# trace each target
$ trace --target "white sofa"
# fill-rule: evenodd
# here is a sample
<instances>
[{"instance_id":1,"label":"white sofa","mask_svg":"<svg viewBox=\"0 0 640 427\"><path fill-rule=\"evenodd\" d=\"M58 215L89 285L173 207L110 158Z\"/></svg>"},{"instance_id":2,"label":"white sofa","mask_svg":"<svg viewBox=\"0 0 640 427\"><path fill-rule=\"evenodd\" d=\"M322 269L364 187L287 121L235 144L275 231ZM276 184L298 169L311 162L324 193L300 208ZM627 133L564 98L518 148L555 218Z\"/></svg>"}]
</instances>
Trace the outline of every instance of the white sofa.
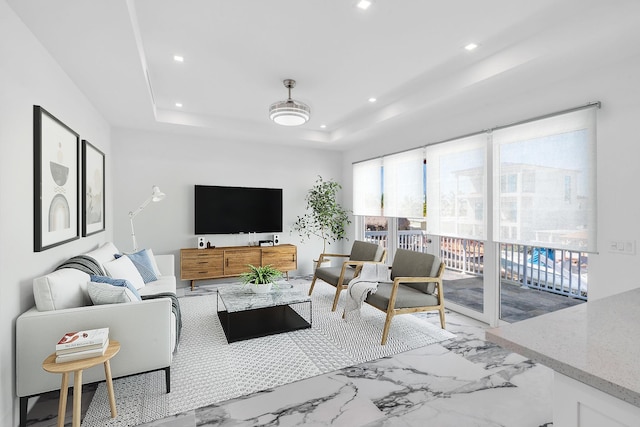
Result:
<instances>
[{"instance_id":1,"label":"white sofa","mask_svg":"<svg viewBox=\"0 0 640 427\"><path fill-rule=\"evenodd\" d=\"M110 338L120 342L121 350L111 361L112 378L159 370L165 370L166 391L170 393L170 366L176 341L176 324L171 298L146 299L141 301L114 304L92 305L87 290L90 275L74 268L64 268L34 279L34 297L36 305L18 317L16 324L16 391L20 401L20 426L25 425L28 399L43 393L60 389L61 377L42 370L42 361L55 350L55 343L68 331L108 327ZM173 255L154 255L160 275L156 281L150 282L138 291L141 296L177 291ZM97 261L101 266L113 259L118 250L112 243L106 243L99 248L86 254ZM104 368L100 365L83 372L83 384L91 383L104 380Z\"/></svg>"}]
</instances>

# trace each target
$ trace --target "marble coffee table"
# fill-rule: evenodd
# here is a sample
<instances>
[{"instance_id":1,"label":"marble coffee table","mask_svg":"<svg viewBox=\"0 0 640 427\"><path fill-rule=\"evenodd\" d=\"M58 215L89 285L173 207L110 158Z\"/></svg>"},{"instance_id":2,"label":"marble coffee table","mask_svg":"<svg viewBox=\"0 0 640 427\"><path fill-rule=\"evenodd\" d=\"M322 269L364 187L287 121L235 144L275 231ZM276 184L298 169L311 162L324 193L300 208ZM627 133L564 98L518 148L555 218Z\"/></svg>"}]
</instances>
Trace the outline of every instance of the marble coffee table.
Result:
<instances>
[{"instance_id":1,"label":"marble coffee table","mask_svg":"<svg viewBox=\"0 0 640 427\"><path fill-rule=\"evenodd\" d=\"M305 290L293 286L287 282L280 282L277 287L273 287L271 292L262 294L255 293L246 286L235 284L219 288L217 302L217 313L228 342L232 342L308 328L312 326L312 300Z\"/></svg>"}]
</instances>

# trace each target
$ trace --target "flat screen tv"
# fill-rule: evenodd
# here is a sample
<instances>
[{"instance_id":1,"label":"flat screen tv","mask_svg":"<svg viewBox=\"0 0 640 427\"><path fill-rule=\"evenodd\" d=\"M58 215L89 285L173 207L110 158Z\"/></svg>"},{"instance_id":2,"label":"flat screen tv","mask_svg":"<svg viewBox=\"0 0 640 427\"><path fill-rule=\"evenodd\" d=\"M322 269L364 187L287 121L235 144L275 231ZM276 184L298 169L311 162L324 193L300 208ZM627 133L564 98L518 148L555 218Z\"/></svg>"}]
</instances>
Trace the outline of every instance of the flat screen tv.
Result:
<instances>
[{"instance_id":1,"label":"flat screen tv","mask_svg":"<svg viewBox=\"0 0 640 427\"><path fill-rule=\"evenodd\" d=\"M243 232L249 232L264 233L269 232L278 233L282 232L282 189L268 188L238 187L220 186L195 185L195 235L210 234L231 234Z\"/></svg>"}]
</instances>

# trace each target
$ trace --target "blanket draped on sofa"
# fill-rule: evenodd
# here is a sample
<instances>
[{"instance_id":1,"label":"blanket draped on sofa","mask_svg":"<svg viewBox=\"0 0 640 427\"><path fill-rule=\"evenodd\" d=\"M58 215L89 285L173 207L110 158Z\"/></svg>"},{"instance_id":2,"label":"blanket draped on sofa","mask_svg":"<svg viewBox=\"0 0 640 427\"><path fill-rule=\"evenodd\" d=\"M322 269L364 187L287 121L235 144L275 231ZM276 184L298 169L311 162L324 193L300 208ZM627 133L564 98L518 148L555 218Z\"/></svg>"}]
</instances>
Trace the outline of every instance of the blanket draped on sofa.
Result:
<instances>
[{"instance_id":1,"label":"blanket draped on sofa","mask_svg":"<svg viewBox=\"0 0 640 427\"><path fill-rule=\"evenodd\" d=\"M157 294L149 295L144 295L140 297L144 300L148 299L165 298L170 298L172 302L172 310L175 316L176 322L176 337L175 348L174 352L177 351L181 333L182 323L179 301L175 293L169 292L165 292Z\"/></svg>"},{"instance_id":2,"label":"blanket draped on sofa","mask_svg":"<svg viewBox=\"0 0 640 427\"><path fill-rule=\"evenodd\" d=\"M79 255L71 258L65 261L54 270L58 270L64 268L73 268L84 272L90 275L104 276L105 274L102 268L98 262L93 258L89 256L83 255Z\"/></svg>"}]
</instances>

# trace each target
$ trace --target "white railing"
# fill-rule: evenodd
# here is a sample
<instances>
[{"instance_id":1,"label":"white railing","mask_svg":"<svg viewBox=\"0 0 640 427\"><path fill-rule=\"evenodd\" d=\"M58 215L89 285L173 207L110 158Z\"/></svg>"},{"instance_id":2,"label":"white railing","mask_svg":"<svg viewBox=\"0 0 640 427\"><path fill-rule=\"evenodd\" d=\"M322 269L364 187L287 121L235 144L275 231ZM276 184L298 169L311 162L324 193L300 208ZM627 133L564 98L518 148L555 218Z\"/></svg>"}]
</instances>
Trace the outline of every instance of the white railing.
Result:
<instances>
[{"instance_id":1,"label":"white railing","mask_svg":"<svg viewBox=\"0 0 640 427\"><path fill-rule=\"evenodd\" d=\"M428 241L426 234L420 230L400 230L397 232L398 238L397 247L400 248L420 252L426 252ZM388 231L365 231L365 241L379 244L386 248L388 245Z\"/></svg>"},{"instance_id":2,"label":"white railing","mask_svg":"<svg viewBox=\"0 0 640 427\"><path fill-rule=\"evenodd\" d=\"M519 284L526 287L564 295L583 300L587 300L588 254L564 250L558 250L520 245L501 245L500 266L503 280L510 283Z\"/></svg>"},{"instance_id":3,"label":"white railing","mask_svg":"<svg viewBox=\"0 0 640 427\"><path fill-rule=\"evenodd\" d=\"M473 240L452 238L446 237L440 237L440 256L448 269L470 274L479 275L483 275L483 268L484 246L482 242Z\"/></svg>"},{"instance_id":4,"label":"white railing","mask_svg":"<svg viewBox=\"0 0 640 427\"><path fill-rule=\"evenodd\" d=\"M587 300L587 292L588 254L564 250L556 250L519 245L501 245L500 262L501 280L505 282L580 299ZM479 276L483 275L484 259L484 244L480 241L444 237L440 237L440 256L448 269ZM397 248L425 252L429 240L422 230L399 230ZM365 240L388 247L388 231L365 231Z\"/></svg>"}]
</instances>

